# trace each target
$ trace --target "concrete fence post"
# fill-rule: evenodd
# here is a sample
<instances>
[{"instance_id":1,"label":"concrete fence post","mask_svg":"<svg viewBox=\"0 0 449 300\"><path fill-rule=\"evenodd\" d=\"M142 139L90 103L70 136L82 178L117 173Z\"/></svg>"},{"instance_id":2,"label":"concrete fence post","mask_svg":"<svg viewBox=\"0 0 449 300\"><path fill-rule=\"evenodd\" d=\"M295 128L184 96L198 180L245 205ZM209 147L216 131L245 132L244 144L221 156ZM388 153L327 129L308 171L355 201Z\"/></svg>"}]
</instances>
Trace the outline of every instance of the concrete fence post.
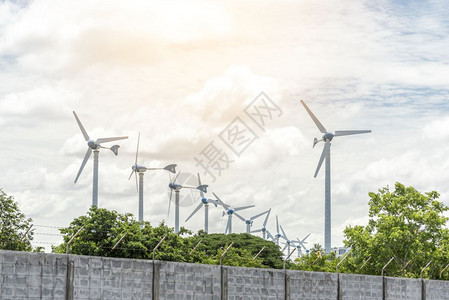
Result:
<instances>
[{"instance_id":1,"label":"concrete fence post","mask_svg":"<svg viewBox=\"0 0 449 300\"><path fill-rule=\"evenodd\" d=\"M70 258L67 254L67 265L66 288L66 300L73 300L73 293L74 275L74 261L70 261Z\"/></svg>"},{"instance_id":2,"label":"concrete fence post","mask_svg":"<svg viewBox=\"0 0 449 300\"><path fill-rule=\"evenodd\" d=\"M290 275L287 274L287 270L285 270L285 286L284 288L285 300L290 300L291 296L289 295L291 294L290 287Z\"/></svg>"},{"instance_id":3,"label":"concrete fence post","mask_svg":"<svg viewBox=\"0 0 449 300\"><path fill-rule=\"evenodd\" d=\"M160 292L160 288L159 290L160 284L160 274L159 269L160 271L160 264L155 262L153 259L153 269L152 288L152 300L159 300Z\"/></svg>"},{"instance_id":4,"label":"concrete fence post","mask_svg":"<svg viewBox=\"0 0 449 300\"><path fill-rule=\"evenodd\" d=\"M421 298L422 300L426 300L426 284L425 280L421 278L422 284L422 294Z\"/></svg>"},{"instance_id":5,"label":"concrete fence post","mask_svg":"<svg viewBox=\"0 0 449 300\"><path fill-rule=\"evenodd\" d=\"M340 274L338 272L337 274L337 298L338 300L342 300L342 291L340 278Z\"/></svg>"},{"instance_id":6,"label":"concrete fence post","mask_svg":"<svg viewBox=\"0 0 449 300\"><path fill-rule=\"evenodd\" d=\"M228 299L228 269L222 266L222 265L220 266L221 272L221 300L225 300Z\"/></svg>"}]
</instances>

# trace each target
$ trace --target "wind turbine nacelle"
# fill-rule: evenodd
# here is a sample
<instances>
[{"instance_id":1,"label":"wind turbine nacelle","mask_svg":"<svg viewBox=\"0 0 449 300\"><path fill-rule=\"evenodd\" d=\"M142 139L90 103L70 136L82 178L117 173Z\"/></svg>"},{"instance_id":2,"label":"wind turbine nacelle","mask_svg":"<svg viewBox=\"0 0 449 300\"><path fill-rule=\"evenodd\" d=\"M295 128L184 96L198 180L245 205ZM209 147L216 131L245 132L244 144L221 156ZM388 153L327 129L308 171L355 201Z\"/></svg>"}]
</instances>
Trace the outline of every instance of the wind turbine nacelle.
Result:
<instances>
[{"instance_id":1,"label":"wind turbine nacelle","mask_svg":"<svg viewBox=\"0 0 449 300\"><path fill-rule=\"evenodd\" d=\"M244 222L248 225L251 225L252 223L252 221L251 220L247 220Z\"/></svg>"},{"instance_id":2,"label":"wind turbine nacelle","mask_svg":"<svg viewBox=\"0 0 449 300\"><path fill-rule=\"evenodd\" d=\"M169 183L169 185L168 185L170 189L175 190L176 190L182 187L181 185L173 183Z\"/></svg>"},{"instance_id":3,"label":"wind turbine nacelle","mask_svg":"<svg viewBox=\"0 0 449 300\"><path fill-rule=\"evenodd\" d=\"M207 199L208 198L203 197L201 200L203 204L208 204Z\"/></svg>"},{"instance_id":4,"label":"wind turbine nacelle","mask_svg":"<svg viewBox=\"0 0 449 300\"><path fill-rule=\"evenodd\" d=\"M132 168L134 172L135 171L140 172L138 173L144 172L148 169L147 168L142 166L136 165L135 164Z\"/></svg>"},{"instance_id":5,"label":"wind turbine nacelle","mask_svg":"<svg viewBox=\"0 0 449 300\"><path fill-rule=\"evenodd\" d=\"M94 142L96 141L92 140L89 140L87 143L88 147L92 149L93 150L95 150L99 148L99 145Z\"/></svg>"},{"instance_id":6,"label":"wind turbine nacelle","mask_svg":"<svg viewBox=\"0 0 449 300\"><path fill-rule=\"evenodd\" d=\"M228 215L230 215L234 213L234 210L233 209L229 209L227 212Z\"/></svg>"},{"instance_id":7,"label":"wind turbine nacelle","mask_svg":"<svg viewBox=\"0 0 449 300\"><path fill-rule=\"evenodd\" d=\"M331 132L328 132L324 134L322 139L324 140L322 141L332 141L332 140L334 136L335 135Z\"/></svg>"}]
</instances>

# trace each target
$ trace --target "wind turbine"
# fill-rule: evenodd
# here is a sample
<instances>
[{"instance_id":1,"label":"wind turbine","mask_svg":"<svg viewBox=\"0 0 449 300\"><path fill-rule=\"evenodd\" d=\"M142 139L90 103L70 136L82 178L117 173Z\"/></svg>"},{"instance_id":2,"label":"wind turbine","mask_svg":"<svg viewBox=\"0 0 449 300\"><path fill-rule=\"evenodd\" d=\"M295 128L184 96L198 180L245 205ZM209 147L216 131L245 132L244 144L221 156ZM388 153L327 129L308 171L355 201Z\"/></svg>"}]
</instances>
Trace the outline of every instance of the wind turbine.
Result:
<instances>
[{"instance_id":1,"label":"wind turbine","mask_svg":"<svg viewBox=\"0 0 449 300\"><path fill-rule=\"evenodd\" d=\"M73 112L74 116L82 133L87 144L88 148L74 182L76 183L84 167L93 150L94 153L94 159L93 178L92 201L92 205L98 207L98 164L99 150L103 148L106 149L110 149L117 157L119 145L114 145L110 148L104 147L101 144L103 143L120 140L129 138L126 136L119 137L99 138L95 140L90 139L90 138L74 110Z\"/></svg>"},{"instance_id":2,"label":"wind turbine","mask_svg":"<svg viewBox=\"0 0 449 300\"><path fill-rule=\"evenodd\" d=\"M271 209L269 210L268 210L253 216L248 219L244 219L243 217L236 213L235 214L238 218L244 222L245 222L246 226L246 233L251 233L250 228L252 225L254 220L263 215L269 213Z\"/></svg>"},{"instance_id":3,"label":"wind turbine","mask_svg":"<svg viewBox=\"0 0 449 300\"><path fill-rule=\"evenodd\" d=\"M310 233L305 236L307 237L305 237L301 240L300 241L298 237L296 242L295 240L294 242L296 245L298 253L298 259L302 254L301 248L304 248L305 251L307 251L307 248L303 245L308 242L305 242L305 240L310 236Z\"/></svg>"},{"instance_id":4,"label":"wind turbine","mask_svg":"<svg viewBox=\"0 0 449 300\"><path fill-rule=\"evenodd\" d=\"M150 168L142 166L137 164L139 148L140 140L140 131L138 137L137 148L136 152L135 163L132 167L132 171L128 179L129 181L134 173L135 177L136 183L136 188L138 189L139 197L139 203L138 220L143 228L143 191L144 173L148 170L165 170L173 173L177 173L175 169L177 165L175 164L170 164L162 168ZM139 182L138 184L137 177L137 172L139 175Z\"/></svg>"},{"instance_id":5,"label":"wind turbine","mask_svg":"<svg viewBox=\"0 0 449 300\"><path fill-rule=\"evenodd\" d=\"M279 238L282 237L282 234L280 234L279 227L278 217L276 214L276 234L274 236L275 242L279 247Z\"/></svg>"},{"instance_id":6,"label":"wind turbine","mask_svg":"<svg viewBox=\"0 0 449 300\"><path fill-rule=\"evenodd\" d=\"M267 229L266 230L266 225L270 214L271 212L271 207L267 212L267 214L263 223L263 226L259 229L251 231L250 233L253 233L262 232L263 236L263 239L266 239L267 237L267 233L269 233ZM271 234L270 235L271 237Z\"/></svg>"},{"instance_id":7,"label":"wind turbine","mask_svg":"<svg viewBox=\"0 0 449 300\"><path fill-rule=\"evenodd\" d=\"M225 234L232 234L232 215L234 214L238 215L234 212L254 207L256 205L251 205L247 206L239 207L232 208L230 205L226 204L214 193L213 194L219 202L219 204L227 211L224 211L222 215L223 217L226 213L228 215L228 219L225 231Z\"/></svg>"},{"instance_id":8,"label":"wind turbine","mask_svg":"<svg viewBox=\"0 0 449 300\"><path fill-rule=\"evenodd\" d=\"M331 132L326 130L326 129L316 117L308 107L302 99L301 102L308 113L320 131L320 132L324 134L320 140L314 137L313 148L318 142L322 141L325 143L318 165L315 172L314 177L316 177L324 160L326 160L325 169L325 244L325 250L328 254L331 250L331 184L330 161L330 152L331 142L334 137L358 134L369 133L372 131L370 130L346 130Z\"/></svg>"},{"instance_id":9,"label":"wind turbine","mask_svg":"<svg viewBox=\"0 0 449 300\"><path fill-rule=\"evenodd\" d=\"M184 186L176 182L177 179L181 172L179 172L171 182L170 180L169 186L170 190L169 203L168 214L170 211L171 204L172 198L172 194L174 190L175 192L175 233L179 233L179 194L180 190L184 188L193 189L197 189L206 194L208 185L200 185L196 187L192 186Z\"/></svg>"},{"instance_id":10,"label":"wind turbine","mask_svg":"<svg viewBox=\"0 0 449 300\"><path fill-rule=\"evenodd\" d=\"M204 230L207 234L208 232L208 211L209 203L211 203L215 205L216 208L218 203L219 204L220 204L218 200L210 199L209 199L204 196L204 193L201 189L200 191L201 201L199 204L195 209L189 216L185 221L186 222L203 206L204 206L205 212L205 225ZM198 174L198 183L200 187L201 185L201 181L199 173Z\"/></svg>"},{"instance_id":11,"label":"wind turbine","mask_svg":"<svg viewBox=\"0 0 449 300\"><path fill-rule=\"evenodd\" d=\"M290 245L292 245L296 242L294 241L289 239L286 234L281 225L280 224L280 228L282 232L281 238L282 237L286 242L284 248L283 247L282 252L284 252L286 248L288 248L287 253L290 254Z\"/></svg>"}]
</instances>

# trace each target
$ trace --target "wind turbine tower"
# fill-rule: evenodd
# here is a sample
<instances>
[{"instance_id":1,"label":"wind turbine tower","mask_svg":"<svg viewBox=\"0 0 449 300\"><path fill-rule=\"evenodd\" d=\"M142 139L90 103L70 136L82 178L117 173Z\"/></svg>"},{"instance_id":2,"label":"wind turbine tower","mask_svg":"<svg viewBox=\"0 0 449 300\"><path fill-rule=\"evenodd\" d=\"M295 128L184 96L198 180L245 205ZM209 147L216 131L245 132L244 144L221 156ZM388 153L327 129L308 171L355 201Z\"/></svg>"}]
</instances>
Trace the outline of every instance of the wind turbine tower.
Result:
<instances>
[{"instance_id":1,"label":"wind turbine tower","mask_svg":"<svg viewBox=\"0 0 449 300\"><path fill-rule=\"evenodd\" d=\"M105 147L101 145L103 143L120 140L129 138L126 136L119 137L99 138L95 140L95 141L91 139L84 128L75 111L73 111L74 116L82 133L87 144L88 148L74 182L76 183L84 168L84 167L93 150L94 154L93 181L92 198L92 205L98 207L98 166L99 150L103 148L111 150L117 157L119 145L114 145L110 148Z\"/></svg>"},{"instance_id":2,"label":"wind turbine tower","mask_svg":"<svg viewBox=\"0 0 449 300\"><path fill-rule=\"evenodd\" d=\"M317 167L314 175L315 179L324 160L326 161L325 166L325 240L324 244L326 253L329 253L331 250L331 182L330 159L330 152L331 142L334 137L358 134L369 133L372 131L370 130L345 130L332 132L327 130L312 112L302 99L301 102L308 113L318 128L320 132L324 134L320 140L314 137L313 148L319 142L324 142L324 147Z\"/></svg>"}]
</instances>

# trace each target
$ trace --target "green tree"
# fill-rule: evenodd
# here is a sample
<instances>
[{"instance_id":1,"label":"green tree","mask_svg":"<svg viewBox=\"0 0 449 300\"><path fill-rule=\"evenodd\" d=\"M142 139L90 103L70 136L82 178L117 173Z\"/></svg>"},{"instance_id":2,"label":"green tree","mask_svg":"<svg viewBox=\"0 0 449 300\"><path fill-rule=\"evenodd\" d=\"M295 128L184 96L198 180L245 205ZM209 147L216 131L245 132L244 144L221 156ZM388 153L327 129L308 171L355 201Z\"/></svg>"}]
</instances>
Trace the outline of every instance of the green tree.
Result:
<instances>
[{"instance_id":1,"label":"green tree","mask_svg":"<svg viewBox=\"0 0 449 300\"><path fill-rule=\"evenodd\" d=\"M31 251L32 247L30 242L33 238L33 230L28 231L28 232L24 238L24 234L31 225L32 219L30 218L26 219L25 215L19 210L17 203L12 196L9 196L0 188L0 249L22 251Z\"/></svg>"},{"instance_id":2,"label":"green tree","mask_svg":"<svg viewBox=\"0 0 449 300\"><path fill-rule=\"evenodd\" d=\"M63 235L64 242L60 245L53 248L53 252L60 253L65 253L67 244L79 229L83 227L83 229L70 245L70 253L74 254L98 256L112 257L135 258L143 259L152 258L152 250L165 235L168 236L156 253L155 259L171 261L185 261L185 255L188 246L181 236L190 232L183 227L178 234L174 234L173 229L168 227L163 222L157 227L153 228L149 222L144 222L143 228L140 228L140 223L136 221L132 214L119 214L118 212L92 206L86 215L75 218L67 228L59 229ZM120 244L114 249L113 248L122 237Z\"/></svg>"},{"instance_id":3,"label":"green tree","mask_svg":"<svg viewBox=\"0 0 449 300\"><path fill-rule=\"evenodd\" d=\"M325 251L320 244L314 244L314 245L307 254L295 259L293 264L287 264L288 268L299 270L307 271L326 272L336 272L336 267L341 258L337 258L334 252L330 252L329 254L325 254ZM339 270L342 271L342 268Z\"/></svg>"},{"instance_id":4,"label":"green tree","mask_svg":"<svg viewBox=\"0 0 449 300\"><path fill-rule=\"evenodd\" d=\"M199 231L197 235L187 238L189 246L193 249L201 240L201 242L188 258L188 261L193 262L211 264L219 264L220 257L224 250L233 242L233 245L224 257L223 264L228 265L251 267L278 268L282 268L283 263L282 258L282 253L277 245L270 241L267 241L259 237L245 233L239 234L207 234L203 231ZM263 250L259 255L257 259L253 260L254 256L263 248Z\"/></svg>"},{"instance_id":5,"label":"green tree","mask_svg":"<svg viewBox=\"0 0 449 300\"><path fill-rule=\"evenodd\" d=\"M429 261L433 261L431 268L424 274L428 277L439 278L439 268L449 262L448 247L449 235L445 225L448 219L444 214L448 209L442 202L438 201L439 194L434 191L426 193L421 193L412 187L406 187L400 183L396 183L393 192L387 187L380 189L377 193L369 192L369 221L367 226L348 226L345 230L345 245L352 248L352 255L347 263L349 270L353 272L380 275L383 266L393 257L392 263L386 269L387 275L394 276L419 277L421 268ZM360 269L361 265L368 260L363 269Z\"/></svg>"}]
</instances>

